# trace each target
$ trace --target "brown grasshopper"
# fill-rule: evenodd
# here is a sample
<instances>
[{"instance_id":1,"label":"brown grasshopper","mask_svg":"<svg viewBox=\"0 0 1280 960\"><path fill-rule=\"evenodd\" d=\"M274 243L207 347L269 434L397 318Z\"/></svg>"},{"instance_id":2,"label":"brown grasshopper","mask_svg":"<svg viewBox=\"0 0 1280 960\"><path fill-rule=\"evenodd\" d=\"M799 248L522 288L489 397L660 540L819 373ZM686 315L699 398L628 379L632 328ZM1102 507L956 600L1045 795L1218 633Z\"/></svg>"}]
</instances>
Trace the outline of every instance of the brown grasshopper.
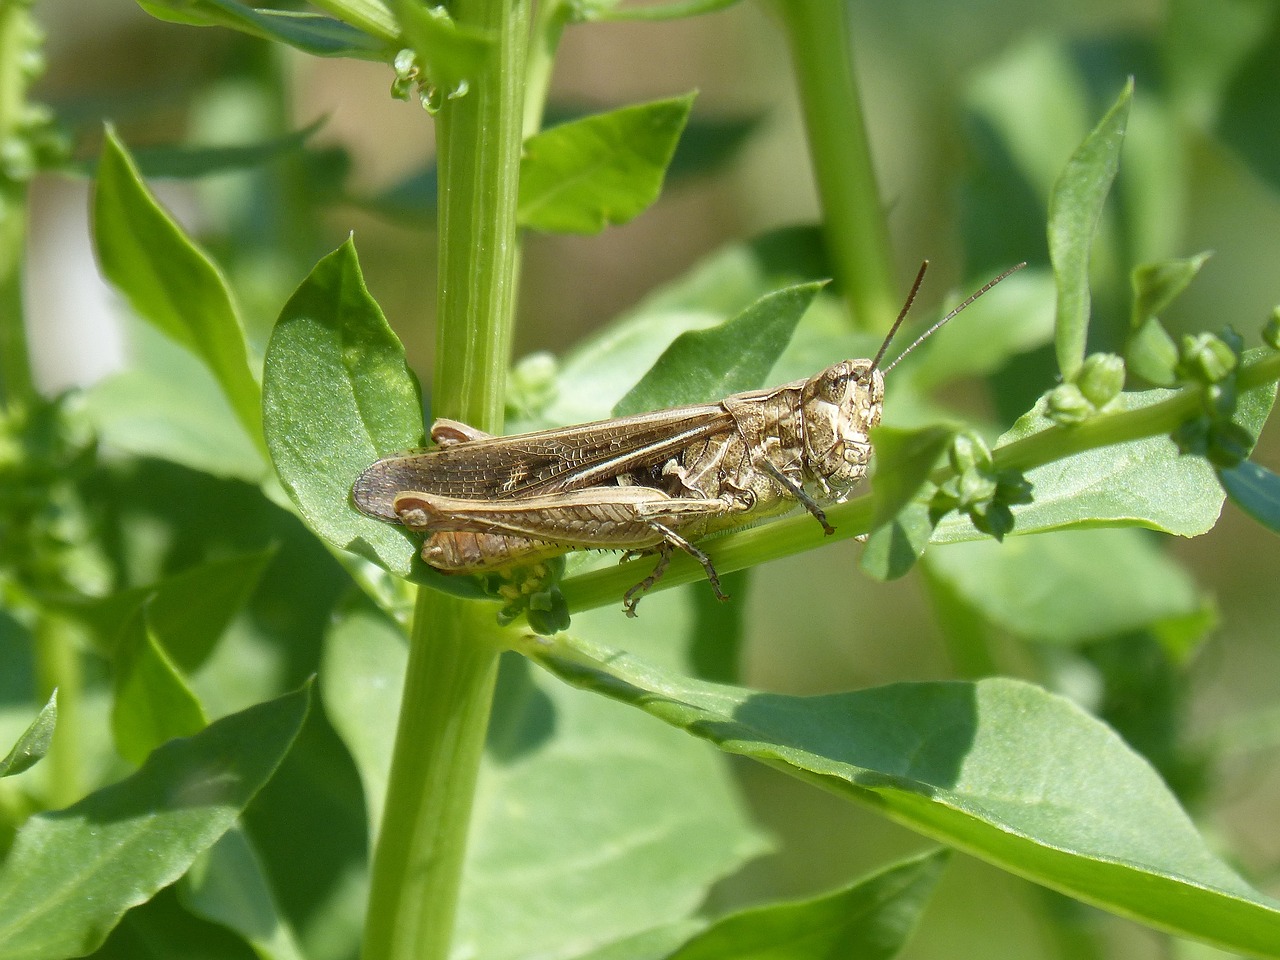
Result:
<instances>
[{"instance_id":1,"label":"brown grasshopper","mask_svg":"<svg viewBox=\"0 0 1280 960\"><path fill-rule=\"evenodd\" d=\"M382 458L365 470L353 485L353 501L363 513L428 535L421 552L426 564L446 573L470 574L497 570L580 549L622 549L629 555L655 551L661 555L652 573L624 593L624 610L633 617L639 596L659 581L677 547L700 562L717 597L726 600L711 559L692 542L708 534L784 513L800 502L830 535L833 531L818 500L841 503L866 475L873 451L868 432L881 421L885 376L900 359L1021 264L987 283L929 329L883 370L879 365L919 290L927 264L922 266L902 309L875 358L843 360L812 377L768 389L739 393L718 401L512 436L491 436L454 420L438 419L430 429L435 449Z\"/></svg>"}]
</instances>

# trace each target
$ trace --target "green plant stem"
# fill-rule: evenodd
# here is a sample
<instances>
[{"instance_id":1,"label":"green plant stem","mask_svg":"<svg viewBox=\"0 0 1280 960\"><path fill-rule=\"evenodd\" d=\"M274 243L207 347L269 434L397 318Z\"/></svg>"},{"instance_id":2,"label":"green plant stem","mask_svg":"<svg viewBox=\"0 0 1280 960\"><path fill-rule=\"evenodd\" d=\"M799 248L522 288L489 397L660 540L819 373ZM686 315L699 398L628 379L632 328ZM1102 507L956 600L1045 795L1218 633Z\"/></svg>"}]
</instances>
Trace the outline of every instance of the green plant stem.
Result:
<instances>
[{"instance_id":1,"label":"green plant stem","mask_svg":"<svg viewBox=\"0 0 1280 960\"><path fill-rule=\"evenodd\" d=\"M416 604L403 702L381 830L374 854L363 960L448 960L474 791L485 738L500 647L490 608L423 588ZM437 116L439 271L437 293L439 322L432 412L496 432L501 426L506 372L508 368L517 280L516 210L527 41L530 12L529 0L455 0L449 11L459 26L477 29L495 39L484 65L470 81L465 95L444 101Z\"/></svg>"},{"instance_id":2,"label":"green plant stem","mask_svg":"<svg viewBox=\"0 0 1280 960\"><path fill-rule=\"evenodd\" d=\"M1073 427L1053 427L992 451L996 468L1028 470L1094 449L1153 436L1167 435L1199 411L1201 401L1199 391L1189 387L1150 407L1099 416ZM827 538L812 517L802 513L705 541L698 545L711 558L718 573L724 574L870 532L873 513L872 497L868 494L825 509L836 533ZM653 557L642 558L569 578L560 587L572 613L616 603L624 591L652 572ZM1244 366L1239 373L1238 387L1241 392L1280 380L1280 352ZM686 555L676 554L655 591L705 579L701 565ZM931 477L932 482L943 483L955 474L950 467L941 467Z\"/></svg>"},{"instance_id":3,"label":"green plant stem","mask_svg":"<svg viewBox=\"0 0 1280 960\"><path fill-rule=\"evenodd\" d=\"M84 771L83 672L76 640L68 623L46 615L40 618L36 628L36 669L38 673L41 700L47 697L56 686L58 693L58 715L48 759L49 767L48 803L53 808L66 807L84 795Z\"/></svg>"},{"instance_id":4,"label":"green plant stem","mask_svg":"<svg viewBox=\"0 0 1280 960\"><path fill-rule=\"evenodd\" d=\"M28 55L36 29L29 16L29 4L23 0L0 0L0 409L24 406L35 394L24 322L22 283L22 267L26 236L27 179L23 174L10 168L8 158L18 154L24 137L22 124L26 103Z\"/></svg>"},{"instance_id":5,"label":"green plant stem","mask_svg":"<svg viewBox=\"0 0 1280 960\"><path fill-rule=\"evenodd\" d=\"M498 663L496 645L483 634L497 632L492 610L423 588L416 607L402 707L382 823L373 870L363 952L363 960L443 960L449 956L476 777L484 745Z\"/></svg>"},{"instance_id":6,"label":"green plant stem","mask_svg":"<svg viewBox=\"0 0 1280 960\"><path fill-rule=\"evenodd\" d=\"M899 297L895 283L892 251L853 68L847 3L815 0L783 0L773 7L781 18L789 40L823 218L823 227L835 276L855 323L862 329L886 331L897 314Z\"/></svg>"},{"instance_id":7,"label":"green plant stem","mask_svg":"<svg viewBox=\"0 0 1280 960\"><path fill-rule=\"evenodd\" d=\"M538 4L532 29L527 74L522 132L525 139L540 130L546 105L555 55L564 29L572 15L572 6L565 0L544 0Z\"/></svg>"}]
</instances>

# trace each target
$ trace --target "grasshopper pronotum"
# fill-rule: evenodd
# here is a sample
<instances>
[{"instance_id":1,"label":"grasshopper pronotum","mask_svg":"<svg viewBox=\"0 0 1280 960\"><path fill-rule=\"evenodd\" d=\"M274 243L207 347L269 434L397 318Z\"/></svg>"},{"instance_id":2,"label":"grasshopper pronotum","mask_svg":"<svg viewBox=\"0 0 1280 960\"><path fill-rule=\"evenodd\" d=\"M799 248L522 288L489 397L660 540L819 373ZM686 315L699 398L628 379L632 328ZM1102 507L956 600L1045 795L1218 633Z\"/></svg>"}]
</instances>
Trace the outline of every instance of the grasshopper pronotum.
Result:
<instances>
[{"instance_id":1,"label":"grasshopper pronotum","mask_svg":"<svg viewBox=\"0 0 1280 960\"><path fill-rule=\"evenodd\" d=\"M654 572L624 594L624 610L632 616L640 595L659 580L675 548L699 560L717 596L725 600L713 563L693 542L710 533L786 512L800 502L828 533L832 532L820 502L842 502L866 475L873 452L868 432L881 421L885 374L907 353L1020 265L989 282L926 331L883 370L880 364L919 289L927 265L922 265L903 308L874 358L843 360L812 377L711 402L513 436L492 436L453 420L437 419L430 432L436 448L379 459L359 476L351 494L362 512L428 535L421 551L426 564L447 573L481 573L581 549L614 549L660 553Z\"/></svg>"}]
</instances>

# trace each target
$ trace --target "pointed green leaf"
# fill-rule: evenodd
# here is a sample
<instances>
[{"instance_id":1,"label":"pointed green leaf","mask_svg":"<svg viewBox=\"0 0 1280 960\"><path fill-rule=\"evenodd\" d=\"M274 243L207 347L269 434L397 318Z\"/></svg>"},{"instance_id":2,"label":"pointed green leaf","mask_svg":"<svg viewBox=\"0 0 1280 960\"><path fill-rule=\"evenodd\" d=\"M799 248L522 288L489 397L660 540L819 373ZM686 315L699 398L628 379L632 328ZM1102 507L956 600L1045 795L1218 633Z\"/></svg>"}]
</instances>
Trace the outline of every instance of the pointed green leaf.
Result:
<instances>
[{"instance_id":1,"label":"pointed green leaf","mask_svg":"<svg viewBox=\"0 0 1280 960\"><path fill-rule=\"evenodd\" d=\"M678 405L713 402L733 393L760 388L790 339L797 324L822 287L822 283L807 283L766 294L731 320L711 329L687 331L676 338L640 381L614 407L613 416L621 416Z\"/></svg>"},{"instance_id":2,"label":"pointed green leaf","mask_svg":"<svg viewBox=\"0 0 1280 960\"><path fill-rule=\"evenodd\" d=\"M249 364L243 329L226 282L218 268L169 215L146 188L126 150L109 130L102 149L94 198L94 232L96 247L103 273L129 301L133 311L200 359L215 376L246 434L256 444L261 445L260 391Z\"/></svg>"},{"instance_id":3,"label":"pointed green leaf","mask_svg":"<svg viewBox=\"0 0 1280 960\"><path fill-rule=\"evenodd\" d=\"M947 450L958 430L953 426L935 426L916 430L876 427L871 434L876 456L875 472L871 480L873 503L872 530L890 521L915 498Z\"/></svg>"},{"instance_id":4,"label":"pointed green leaf","mask_svg":"<svg viewBox=\"0 0 1280 960\"><path fill-rule=\"evenodd\" d=\"M770 904L723 917L671 954L668 960L831 960L856 957L860 960L886 960L897 955L908 940L930 898L950 854L940 850L896 865L834 892L803 901Z\"/></svg>"},{"instance_id":5,"label":"pointed green leaf","mask_svg":"<svg viewBox=\"0 0 1280 960\"><path fill-rule=\"evenodd\" d=\"M339 20L309 12L254 7L234 0L139 0L140 7L158 19L195 26L222 26L294 47L312 55L332 57L351 57L374 60L387 60L392 51L389 37L372 36Z\"/></svg>"},{"instance_id":6,"label":"pointed green leaf","mask_svg":"<svg viewBox=\"0 0 1280 960\"><path fill-rule=\"evenodd\" d=\"M691 95L629 107L562 124L526 139L521 163L518 219L522 226L550 232L597 233L607 225L622 224L634 218L656 200L693 102Z\"/></svg>"},{"instance_id":7,"label":"pointed green leaf","mask_svg":"<svg viewBox=\"0 0 1280 960\"><path fill-rule=\"evenodd\" d=\"M203 662L234 616L241 610L256 586L274 551L270 549L252 553L236 554L185 570L152 584L124 590L106 597L63 608L91 628L97 636L99 649L108 654L112 652L121 633L142 605L149 600L149 622L162 639L163 647L181 669L191 671Z\"/></svg>"},{"instance_id":8,"label":"pointed green leaf","mask_svg":"<svg viewBox=\"0 0 1280 960\"><path fill-rule=\"evenodd\" d=\"M1092 242L1102 215L1104 203L1118 168L1133 88L1131 79L1115 103L1072 156L1055 184L1050 198L1048 234L1050 255L1057 284L1056 350L1059 367L1064 378L1070 381L1084 360L1090 312L1089 263Z\"/></svg>"},{"instance_id":9,"label":"pointed green leaf","mask_svg":"<svg viewBox=\"0 0 1280 960\"><path fill-rule=\"evenodd\" d=\"M652 666L626 654L562 635L525 644L522 651L567 681L632 705L734 754L749 756L893 817L898 822L1050 888L1167 931L1246 953L1280 956L1280 904L1255 891L1213 853L1155 771L1112 731L1068 700L1019 681L995 678L974 683L905 683L852 693L797 698L700 682Z\"/></svg>"},{"instance_id":10,"label":"pointed green leaf","mask_svg":"<svg viewBox=\"0 0 1280 960\"><path fill-rule=\"evenodd\" d=\"M257 852L242 828L237 824L229 830L195 862L179 883L178 892L181 903L194 914L236 932L248 942L261 960L305 960L285 917L281 913Z\"/></svg>"},{"instance_id":11,"label":"pointed green leaf","mask_svg":"<svg viewBox=\"0 0 1280 960\"><path fill-rule=\"evenodd\" d=\"M259 141L232 145L207 146L193 145L162 145L136 148L131 154L135 166L141 176L149 178L168 178L189 179L259 167L288 154L300 152L306 141L326 123L323 118L301 129ZM89 176L96 175L98 161L91 160L75 167Z\"/></svg>"},{"instance_id":12,"label":"pointed green leaf","mask_svg":"<svg viewBox=\"0 0 1280 960\"><path fill-rule=\"evenodd\" d=\"M263 410L267 443L282 484L309 527L332 545L365 555L399 576L409 576L417 550L395 527L361 515L351 502L351 486L362 471L380 457L424 444L422 405L416 380L406 365L403 348L364 285L352 240L321 260L284 307L269 342L265 362Z\"/></svg>"},{"instance_id":13,"label":"pointed green leaf","mask_svg":"<svg viewBox=\"0 0 1280 960\"><path fill-rule=\"evenodd\" d=\"M138 608L117 642L113 666L114 694L111 719L116 746L121 755L131 763L140 764L155 748L172 739L192 735L204 728L207 722L202 705L161 644L151 626L148 605Z\"/></svg>"},{"instance_id":14,"label":"pointed green leaf","mask_svg":"<svg viewBox=\"0 0 1280 960\"><path fill-rule=\"evenodd\" d=\"M882 581L889 581L900 578L911 570L927 548L934 529L928 504L914 501L905 507L890 521L870 533L858 560L859 567L870 576Z\"/></svg>"},{"instance_id":15,"label":"pointed green leaf","mask_svg":"<svg viewBox=\"0 0 1280 960\"><path fill-rule=\"evenodd\" d=\"M1212 254L1210 250L1188 258L1169 260L1138 265L1133 271L1131 279L1133 298L1132 327L1136 329L1149 319L1160 315L1189 285Z\"/></svg>"},{"instance_id":16,"label":"pointed green leaf","mask_svg":"<svg viewBox=\"0 0 1280 960\"><path fill-rule=\"evenodd\" d=\"M89 796L68 808L31 817L19 830L7 860L0 867L0 938L7 960L35 960L82 955L96 949L128 909L144 903L183 874L198 855L222 836L276 769L295 738L307 712L309 694L306 688L223 718L191 738L169 742L154 752L138 772Z\"/></svg>"},{"instance_id":17,"label":"pointed green leaf","mask_svg":"<svg viewBox=\"0 0 1280 960\"><path fill-rule=\"evenodd\" d=\"M1218 470L1217 475L1224 489L1234 503L1260 524L1275 533L1280 533L1280 476L1265 468L1249 461L1243 461L1234 467Z\"/></svg>"},{"instance_id":18,"label":"pointed green leaf","mask_svg":"<svg viewBox=\"0 0 1280 960\"><path fill-rule=\"evenodd\" d=\"M32 767L44 757L51 745L57 718L57 690L51 694L49 700L18 739L11 750L0 762L0 778L19 774Z\"/></svg>"}]
</instances>

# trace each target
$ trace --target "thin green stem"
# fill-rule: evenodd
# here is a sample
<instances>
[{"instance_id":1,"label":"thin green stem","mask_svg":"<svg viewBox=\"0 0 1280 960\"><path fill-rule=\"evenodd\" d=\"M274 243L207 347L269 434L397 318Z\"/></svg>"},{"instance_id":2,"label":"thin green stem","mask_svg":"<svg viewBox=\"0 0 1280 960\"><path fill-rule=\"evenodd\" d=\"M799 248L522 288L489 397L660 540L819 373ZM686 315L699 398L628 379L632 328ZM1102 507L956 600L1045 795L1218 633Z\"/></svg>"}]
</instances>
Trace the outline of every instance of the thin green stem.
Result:
<instances>
[{"instance_id":1,"label":"thin green stem","mask_svg":"<svg viewBox=\"0 0 1280 960\"><path fill-rule=\"evenodd\" d=\"M26 237L27 180L31 171L14 168L27 149L23 123L27 108L26 96L35 27L29 16L30 3L20 0L0 0L0 408L12 408L26 405L35 395L24 321L22 271Z\"/></svg>"},{"instance_id":2,"label":"thin green stem","mask_svg":"<svg viewBox=\"0 0 1280 960\"><path fill-rule=\"evenodd\" d=\"M1187 388L1162 401L1143 408L1101 415L1076 426L1055 426L992 451L996 468L1027 470L1094 449L1170 433L1198 411L1201 403L1199 389ZM827 517L837 532L828 538L808 514L796 515L701 542L699 546L711 559L715 568L721 575L816 548L824 544L862 535L870 531L873 514L872 497L868 494L826 509ZM571 613L619 602L622 593L649 574L655 561L650 556L569 578L560 585ZM1239 372L1238 388L1243 391L1280 380L1280 352L1246 365ZM684 554L675 555L655 591L705 579L702 565ZM955 475L950 466L937 469L930 480L940 484Z\"/></svg>"},{"instance_id":3,"label":"thin green stem","mask_svg":"<svg viewBox=\"0 0 1280 960\"><path fill-rule=\"evenodd\" d=\"M486 733L500 648L492 609L423 588L416 603L405 689L381 832L374 853L363 960L447 960L450 952L473 797ZM439 324L432 411L495 432L501 425L506 371L509 363L517 279L516 208L530 0L457 0L449 6L454 21L494 39L484 66L468 82L465 94L444 101L437 116L440 257L437 293Z\"/></svg>"},{"instance_id":4,"label":"thin green stem","mask_svg":"<svg viewBox=\"0 0 1280 960\"><path fill-rule=\"evenodd\" d=\"M71 628L66 622L45 614L39 618L36 627L36 667L39 677L41 699L46 698L56 686L58 693L58 718L49 755L49 805L56 808L67 806L83 796L85 765L84 761L83 672L76 641Z\"/></svg>"},{"instance_id":5,"label":"thin green stem","mask_svg":"<svg viewBox=\"0 0 1280 960\"><path fill-rule=\"evenodd\" d=\"M813 168L823 214L823 226L835 275L856 324L863 329L887 330L897 312L899 295L896 289L891 246L860 101L853 63L846 3L823 0L783 0L774 6L786 29L805 120Z\"/></svg>"},{"instance_id":6,"label":"thin green stem","mask_svg":"<svg viewBox=\"0 0 1280 960\"><path fill-rule=\"evenodd\" d=\"M532 29L528 64L523 123L523 135L526 139L540 130L546 105L555 55L564 29L572 15L572 5L566 0L543 0L538 5Z\"/></svg>"}]
</instances>

